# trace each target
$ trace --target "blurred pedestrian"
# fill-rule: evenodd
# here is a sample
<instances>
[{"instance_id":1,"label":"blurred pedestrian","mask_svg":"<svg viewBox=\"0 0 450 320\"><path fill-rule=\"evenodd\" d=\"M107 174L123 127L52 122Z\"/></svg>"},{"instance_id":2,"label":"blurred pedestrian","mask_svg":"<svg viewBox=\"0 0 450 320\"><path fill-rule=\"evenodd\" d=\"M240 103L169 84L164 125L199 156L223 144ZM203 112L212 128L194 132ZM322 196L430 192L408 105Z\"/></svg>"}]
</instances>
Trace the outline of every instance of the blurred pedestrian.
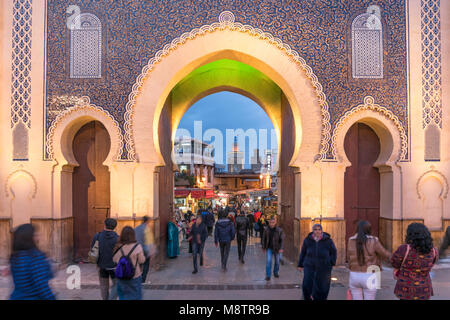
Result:
<instances>
[{"instance_id":1,"label":"blurred pedestrian","mask_svg":"<svg viewBox=\"0 0 450 320\"><path fill-rule=\"evenodd\" d=\"M12 253L10 257L10 270L12 275L14 287L10 297L11 300L55 300L55 296L52 291L49 285L49 281L54 277L50 264L45 254L38 249L36 245L38 236L34 227L30 224L24 224L17 227L13 234L12 245Z\"/></svg>"},{"instance_id":2,"label":"blurred pedestrian","mask_svg":"<svg viewBox=\"0 0 450 320\"><path fill-rule=\"evenodd\" d=\"M150 250L148 232L150 231L148 227L150 220L148 216L144 216L142 224L135 228L136 238L137 242L142 246L144 253L146 259L142 266L143 271L142 272L142 283L146 283L147 275L149 271L150 263Z\"/></svg>"},{"instance_id":3,"label":"blurred pedestrian","mask_svg":"<svg viewBox=\"0 0 450 320\"><path fill-rule=\"evenodd\" d=\"M450 226L448 226L444 235L439 252L440 254L440 258L444 258L445 256L445 252L449 246L450 244Z\"/></svg>"}]
</instances>

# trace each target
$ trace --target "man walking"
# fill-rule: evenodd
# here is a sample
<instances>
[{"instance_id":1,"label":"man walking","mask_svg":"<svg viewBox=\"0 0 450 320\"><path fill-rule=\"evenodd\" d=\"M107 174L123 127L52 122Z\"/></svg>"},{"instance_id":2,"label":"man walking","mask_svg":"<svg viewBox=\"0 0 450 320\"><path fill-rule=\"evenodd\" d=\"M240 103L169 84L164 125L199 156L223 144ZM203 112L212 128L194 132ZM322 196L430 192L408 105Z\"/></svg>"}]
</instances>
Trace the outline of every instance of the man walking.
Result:
<instances>
[{"instance_id":1,"label":"man walking","mask_svg":"<svg viewBox=\"0 0 450 320\"><path fill-rule=\"evenodd\" d=\"M92 241L91 248L94 247L96 241L98 241L99 253L97 263L99 271L99 280L102 300L117 300L117 287L115 275L115 264L113 261L113 251L119 236L113 231L117 225L117 221L111 218L107 218L104 223L105 227L103 231L96 234ZM109 281L110 277L113 285L109 293Z\"/></svg>"},{"instance_id":2,"label":"man walking","mask_svg":"<svg viewBox=\"0 0 450 320\"><path fill-rule=\"evenodd\" d=\"M203 266L203 251L206 240L208 236L207 226L203 222L202 214L198 215L194 224L193 224L189 239L187 240L192 240L193 256L193 261L194 271L191 273L195 274L198 272L197 255L201 256L200 257L200 266Z\"/></svg>"},{"instance_id":3,"label":"man walking","mask_svg":"<svg viewBox=\"0 0 450 320\"><path fill-rule=\"evenodd\" d=\"M213 235L212 234L212 232L215 221L214 212L213 214L211 207L210 209L209 207L208 212L206 216L206 220L205 223L207 227L208 235L209 236Z\"/></svg>"},{"instance_id":4,"label":"man walking","mask_svg":"<svg viewBox=\"0 0 450 320\"><path fill-rule=\"evenodd\" d=\"M144 216L142 224L135 228L136 241L142 246L146 260L142 266L142 283L145 283L149 269L150 263L150 255L149 244L147 235L149 230L147 229L149 222L150 221L148 216Z\"/></svg>"},{"instance_id":5,"label":"man walking","mask_svg":"<svg viewBox=\"0 0 450 320\"><path fill-rule=\"evenodd\" d=\"M247 232L249 224L248 218L246 217L245 212L238 209L238 216L237 216L235 221L236 227L237 239L238 251L239 261L243 264L245 263L244 258L246 248L247 240Z\"/></svg>"},{"instance_id":6,"label":"man walking","mask_svg":"<svg viewBox=\"0 0 450 320\"><path fill-rule=\"evenodd\" d=\"M280 255L283 252L285 235L283 231L280 227L276 226L276 218L273 216L269 221L269 226L264 229L263 236L262 247L266 252L266 276L265 280L269 281L271 277L272 267L272 259L274 256L274 277L277 278L279 277Z\"/></svg>"},{"instance_id":7,"label":"man walking","mask_svg":"<svg viewBox=\"0 0 450 320\"><path fill-rule=\"evenodd\" d=\"M251 238L253 235L253 225L255 221L254 219L254 215L250 210L248 214L247 213L248 225L248 234Z\"/></svg>"},{"instance_id":8,"label":"man walking","mask_svg":"<svg viewBox=\"0 0 450 320\"><path fill-rule=\"evenodd\" d=\"M235 229L233 223L229 220L224 212L219 212L219 220L216 222L214 234L216 248L220 243L221 259L222 271L227 271L226 266L229 253L231 245L231 241L235 238Z\"/></svg>"}]
</instances>

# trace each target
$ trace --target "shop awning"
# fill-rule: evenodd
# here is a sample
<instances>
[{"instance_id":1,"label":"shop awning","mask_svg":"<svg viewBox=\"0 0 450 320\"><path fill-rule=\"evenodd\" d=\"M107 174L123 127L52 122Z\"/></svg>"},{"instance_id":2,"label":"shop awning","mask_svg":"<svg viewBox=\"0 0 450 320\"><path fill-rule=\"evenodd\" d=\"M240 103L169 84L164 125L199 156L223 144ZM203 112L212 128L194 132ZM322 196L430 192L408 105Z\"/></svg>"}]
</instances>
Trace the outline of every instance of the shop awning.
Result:
<instances>
[{"instance_id":1,"label":"shop awning","mask_svg":"<svg viewBox=\"0 0 450 320\"><path fill-rule=\"evenodd\" d=\"M215 195L214 190L206 190L205 194L205 198L212 198L216 197L216 193Z\"/></svg>"},{"instance_id":2,"label":"shop awning","mask_svg":"<svg viewBox=\"0 0 450 320\"><path fill-rule=\"evenodd\" d=\"M205 198L205 190L191 190L191 197L196 199Z\"/></svg>"},{"instance_id":3,"label":"shop awning","mask_svg":"<svg viewBox=\"0 0 450 320\"><path fill-rule=\"evenodd\" d=\"M190 191L190 189L175 189L174 192L174 196L177 197L187 197L189 195Z\"/></svg>"}]
</instances>

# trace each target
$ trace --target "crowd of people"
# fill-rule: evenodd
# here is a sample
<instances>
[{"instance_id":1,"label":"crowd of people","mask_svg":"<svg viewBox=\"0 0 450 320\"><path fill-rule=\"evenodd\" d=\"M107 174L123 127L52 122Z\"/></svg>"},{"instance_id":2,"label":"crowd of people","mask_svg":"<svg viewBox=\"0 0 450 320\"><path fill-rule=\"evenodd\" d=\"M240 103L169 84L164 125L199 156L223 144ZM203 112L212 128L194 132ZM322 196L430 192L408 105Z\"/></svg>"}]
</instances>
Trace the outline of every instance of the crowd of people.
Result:
<instances>
[{"instance_id":1,"label":"crowd of people","mask_svg":"<svg viewBox=\"0 0 450 320\"><path fill-rule=\"evenodd\" d=\"M372 235L370 222L359 221L355 235L348 239L346 254L349 272L347 299L362 300L375 300L378 287L372 282L373 272L382 269L382 261L393 266L396 283L394 294L401 300L428 300L433 294L430 272L449 244L450 227L447 229L439 252L433 245L433 240L429 231L423 223L411 223L407 229L405 243L401 245L392 253L385 249L377 237ZM269 281L272 275L278 279L283 254L285 235L282 229L277 223L277 215L266 216L257 210L247 212L238 207L228 207L217 210L209 209L201 210L195 215L188 211L182 218L178 213L168 223L167 256L173 258L179 255L178 233L181 227L190 244L189 249L193 258L193 274L199 273L199 267L203 266L203 251L208 237L213 237L215 246L220 249L222 271L226 273L228 259L232 241L236 238L239 262L244 264L248 237L258 237L266 258L265 280ZM114 230L117 226L117 220L109 218L104 221L104 230L96 234L92 240L89 256L97 263L101 297L105 300L142 300L142 284L146 282L152 259L158 252L149 227L150 218L144 216L142 224L135 228L127 226L122 229L119 236ZM56 299L48 283L55 273L45 255L37 246L37 234L32 224L25 224L16 228L13 235L10 269L14 285L10 299ZM332 268L337 264L337 250L330 234L323 231L321 224L314 224L312 230L303 241L297 266L303 273L302 291L304 300L327 300L330 289Z\"/></svg>"}]
</instances>

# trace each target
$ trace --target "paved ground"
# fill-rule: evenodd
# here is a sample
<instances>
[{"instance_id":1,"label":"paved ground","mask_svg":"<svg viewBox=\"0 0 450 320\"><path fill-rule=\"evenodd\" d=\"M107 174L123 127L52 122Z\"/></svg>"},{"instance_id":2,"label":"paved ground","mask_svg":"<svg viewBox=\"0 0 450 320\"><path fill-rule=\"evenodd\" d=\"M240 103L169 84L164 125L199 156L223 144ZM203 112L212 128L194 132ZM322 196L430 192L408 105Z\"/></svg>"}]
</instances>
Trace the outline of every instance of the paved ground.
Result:
<instances>
[{"instance_id":1,"label":"paved ground","mask_svg":"<svg viewBox=\"0 0 450 320\"><path fill-rule=\"evenodd\" d=\"M211 239L208 239L205 249L205 264L196 275L192 275L192 256L188 254L187 243L182 243L180 256L175 259L168 259L162 269L151 273L143 291L144 299L159 300L163 299L216 300L226 299L247 300L297 300L302 298L301 291L301 285L302 273L298 272L295 264L288 262L281 266L279 279L273 278L269 282L265 281L265 258L257 238L250 238L248 245L245 264L239 263L237 256L237 249L235 241L232 246L228 263L228 271L223 273L220 269L220 256L219 249L215 247ZM66 283L69 276L64 269L59 270L56 277L52 280L51 284L59 299L78 299L89 300L100 299L96 267L91 264L80 264L81 276L81 289L68 290ZM450 300L450 261L446 260L437 265L433 271L433 284L435 295L432 299L441 300ZM348 280L348 270L344 267L336 267L333 271L333 279L329 300L345 300ZM382 273L381 289L377 292L377 299L387 300L396 299L393 293L395 282L392 278L392 269L386 267ZM0 299L7 299L11 291L11 277L0 277Z\"/></svg>"}]
</instances>

